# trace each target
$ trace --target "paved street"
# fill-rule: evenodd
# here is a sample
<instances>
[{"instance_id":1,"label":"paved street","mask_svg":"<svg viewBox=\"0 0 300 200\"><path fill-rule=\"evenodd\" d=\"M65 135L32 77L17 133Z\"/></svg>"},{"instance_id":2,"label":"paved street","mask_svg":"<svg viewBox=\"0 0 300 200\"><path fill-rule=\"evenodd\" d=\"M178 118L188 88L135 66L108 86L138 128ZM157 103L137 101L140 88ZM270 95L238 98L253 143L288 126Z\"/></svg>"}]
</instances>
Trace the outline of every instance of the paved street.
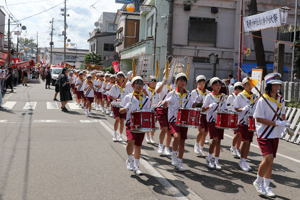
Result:
<instances>
[{"instance_id":1,"label":"paved street","mask_svg":"<svg viewBox=\"0 0 300 200\"><path fill-rule=\"evenodd\" d=\"M125 144L113 143L111 139L113 119L94 111L92 117L87 118L82 111L73 103L69 104L70 113L60 112L59 105L52 101L54 90L45 90L42 82L31 83L28 87L17 86L16 93L6 95L4 99L6 111L0 111L0 140L1 144L0 161L0 200L64 200L135 199L207 199L221 200L228 199L232 200L261 199L257 194L252 184L256 176L257 166L261 158L256 142L252 145L249 159L254 171L246 173L240 170L238 166L238 160L233 158L228 150L231 142L232 132L228 131L223 142L221 156L222 171L208 170L204 158L196 157L193 152L193 147L195 135L195 129L190 129L186 147L186 152L184 162L188 170L184 173L175 172L168 158L158 156L155 145L143 144L143 154L142 169L146 174L140 178L125 169L125 160L127 156L125 152ZM300 163L299 146L281 140L278 156L275 161L272 186L279 199L285 200L290 199L299 199L300 193Z\"/></svg>"}]
</instances>

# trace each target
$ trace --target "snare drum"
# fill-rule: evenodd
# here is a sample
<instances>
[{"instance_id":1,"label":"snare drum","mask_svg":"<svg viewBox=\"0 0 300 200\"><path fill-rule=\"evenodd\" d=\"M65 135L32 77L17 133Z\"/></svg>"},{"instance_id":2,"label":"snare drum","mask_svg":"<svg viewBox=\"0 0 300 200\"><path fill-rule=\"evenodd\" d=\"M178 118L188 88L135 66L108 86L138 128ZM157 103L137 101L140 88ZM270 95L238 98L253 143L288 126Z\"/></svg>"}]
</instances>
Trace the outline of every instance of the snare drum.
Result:
<instances>
[{"instance_id":1,"label":"snare drum","mask_svg":"<svg viewBox=\"0 0 300 200\"><path fill-rule=\"evenodd\" d=\"M255 118L254 120L253 116L249 116L248 121L248 131L253 132L257 131L256 130L255 123Z\"/></svg>"},{"instance_id":2,"label":"snare drum","mask_svg":"<svg viewBox=\"0 0 300 200\"><path fill-rule=\"evenodd\" d=\"M216 128L223 129L231 129L236 130L238 127L238 115L235 113L231 111L228 111L224 112L218 112L216 118L216 124L215 122Z\"/></svg>"},{"instance_id":3,"label":"snare drum","mask_svg":"<svg viewBox=\"0 0 300 200\"><path fill-rule=\"evenodd\" d=\"M143 133L150 132L155 130L155 113L151 111L148 111L142 110L140 111L132 112L131 115L131 124L132 130L130 130L134 133Z\"/></svg>"},{"instance_id":4,"label":"snare drum","mask_svg":"<svg viewBox=\"0 0 300 200\"><path fill-rule=\"evenodd\" d=\"M185 127L198 128L200 124L200 122L201 110L197 108L186 109L180 108L178 111L176 125L181 127Z\"/></svg>"}]
</instances>

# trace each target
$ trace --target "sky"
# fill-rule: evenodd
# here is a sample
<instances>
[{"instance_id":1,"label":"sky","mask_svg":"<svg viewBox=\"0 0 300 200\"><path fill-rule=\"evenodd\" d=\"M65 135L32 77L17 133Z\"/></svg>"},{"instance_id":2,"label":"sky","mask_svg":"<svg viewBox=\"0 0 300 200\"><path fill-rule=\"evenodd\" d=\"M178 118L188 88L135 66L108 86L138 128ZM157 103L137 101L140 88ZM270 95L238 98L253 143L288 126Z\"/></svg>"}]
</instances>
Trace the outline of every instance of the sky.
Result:
<instances>
[{"instance_id":1,"label":"sky","mask_svg":"<svg viewBox=\"0 0 300 200\"><path fill-rule=\"evenodd\" d=\"M61 36L63 29L63 18L61 10L64 6L64 0L0 0L1 9L7 12L11 12L15 19L19 20L21 24L26 26L27 30L22 32L21 37L25 37L35 39L37 38L37 32L39 35L39 47L49 47L51 26L50 22L53 17L54 19L54 47L63 47L63 36ZM116 4L114 0L67 0L67 9L69 16L67 20L68 27L67 32L67 37L71 39L71 43L75 43L78 48L88 49L88 44L87 40L89 37L89 32L92 32L94 28L94 24L98 19L102 12L116 12L123 4ZM19 29L15 26L11 26L12 32ZM41 14L28 18L29 16L34 15L41 12ZM13 41L16 41L16 36L13 36ZM7 32L7 25L5 29ZM46 11L47 9L51 10Z\"/></svg>"}]
</instances>

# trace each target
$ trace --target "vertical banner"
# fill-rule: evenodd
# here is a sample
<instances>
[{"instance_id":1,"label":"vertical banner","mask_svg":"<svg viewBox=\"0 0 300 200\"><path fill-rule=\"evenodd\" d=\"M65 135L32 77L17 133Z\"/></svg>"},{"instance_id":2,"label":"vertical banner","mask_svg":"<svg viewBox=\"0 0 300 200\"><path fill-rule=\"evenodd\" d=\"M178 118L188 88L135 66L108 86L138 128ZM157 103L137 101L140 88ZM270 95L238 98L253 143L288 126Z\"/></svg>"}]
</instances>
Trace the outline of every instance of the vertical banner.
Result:
<instances>
[{"instance_id":1,"label":"vertical banner","mask_svg":"<svg viewBox=\"0 0 300 200\"><path fill-rule=\"evenodd\" d=\"M155 76L157 80L159 77L159 71L160 73L159 66L159 62L157 59L156 63Z\"/></svg>"},{"instance_id":2,"label":"vertical banner","mask_svg":"<svg viewBox=\"0 0 300 200\"><path fill-rule=\"evenodd\" d=\"M252 78L258 81L257 85L256 86L262 93L262 88L263 84L262 86L263 74L263 69L252 69L252 71L251 78ZM253 88L252 92L259 96L258 92L254 89Z\"/></svg>"}]
</instances>

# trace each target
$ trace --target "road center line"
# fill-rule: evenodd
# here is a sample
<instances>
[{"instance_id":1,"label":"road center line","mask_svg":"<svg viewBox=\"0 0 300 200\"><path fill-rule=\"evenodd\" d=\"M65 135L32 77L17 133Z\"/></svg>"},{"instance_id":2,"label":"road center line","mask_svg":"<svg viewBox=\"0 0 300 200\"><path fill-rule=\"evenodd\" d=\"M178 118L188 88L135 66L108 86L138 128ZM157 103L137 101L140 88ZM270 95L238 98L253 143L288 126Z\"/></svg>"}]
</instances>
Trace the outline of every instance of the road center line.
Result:
<instances>
[{"instance_id":1,"label":"road center line","mask_svg":"<svg viewBox=\"0 0 300 200\"><path fill-rule=\"evenodd\" d=\"M186 196L176 187L168 181L166 180L168 179L166 178L173 180L177 180L177 178L170 173L165 170L165 172L164 172L161 170L157 170L147 161L142 158L141 159L141 165L152 175L153 175L160 178L158 179L157 179L174 197L179 200L194 200L192 199L202 200L202 198L189 188L186 188L184 189L188 191L188 195ZM99 121L100 124L112 135L113 135L113 130L111 126L108 122ZM142 154L148 156L150 156L143 150L142 149ZM161 174L162 172L165 173L167 173L167 178L166 177Z\"/></svg>"}]
</instances>

